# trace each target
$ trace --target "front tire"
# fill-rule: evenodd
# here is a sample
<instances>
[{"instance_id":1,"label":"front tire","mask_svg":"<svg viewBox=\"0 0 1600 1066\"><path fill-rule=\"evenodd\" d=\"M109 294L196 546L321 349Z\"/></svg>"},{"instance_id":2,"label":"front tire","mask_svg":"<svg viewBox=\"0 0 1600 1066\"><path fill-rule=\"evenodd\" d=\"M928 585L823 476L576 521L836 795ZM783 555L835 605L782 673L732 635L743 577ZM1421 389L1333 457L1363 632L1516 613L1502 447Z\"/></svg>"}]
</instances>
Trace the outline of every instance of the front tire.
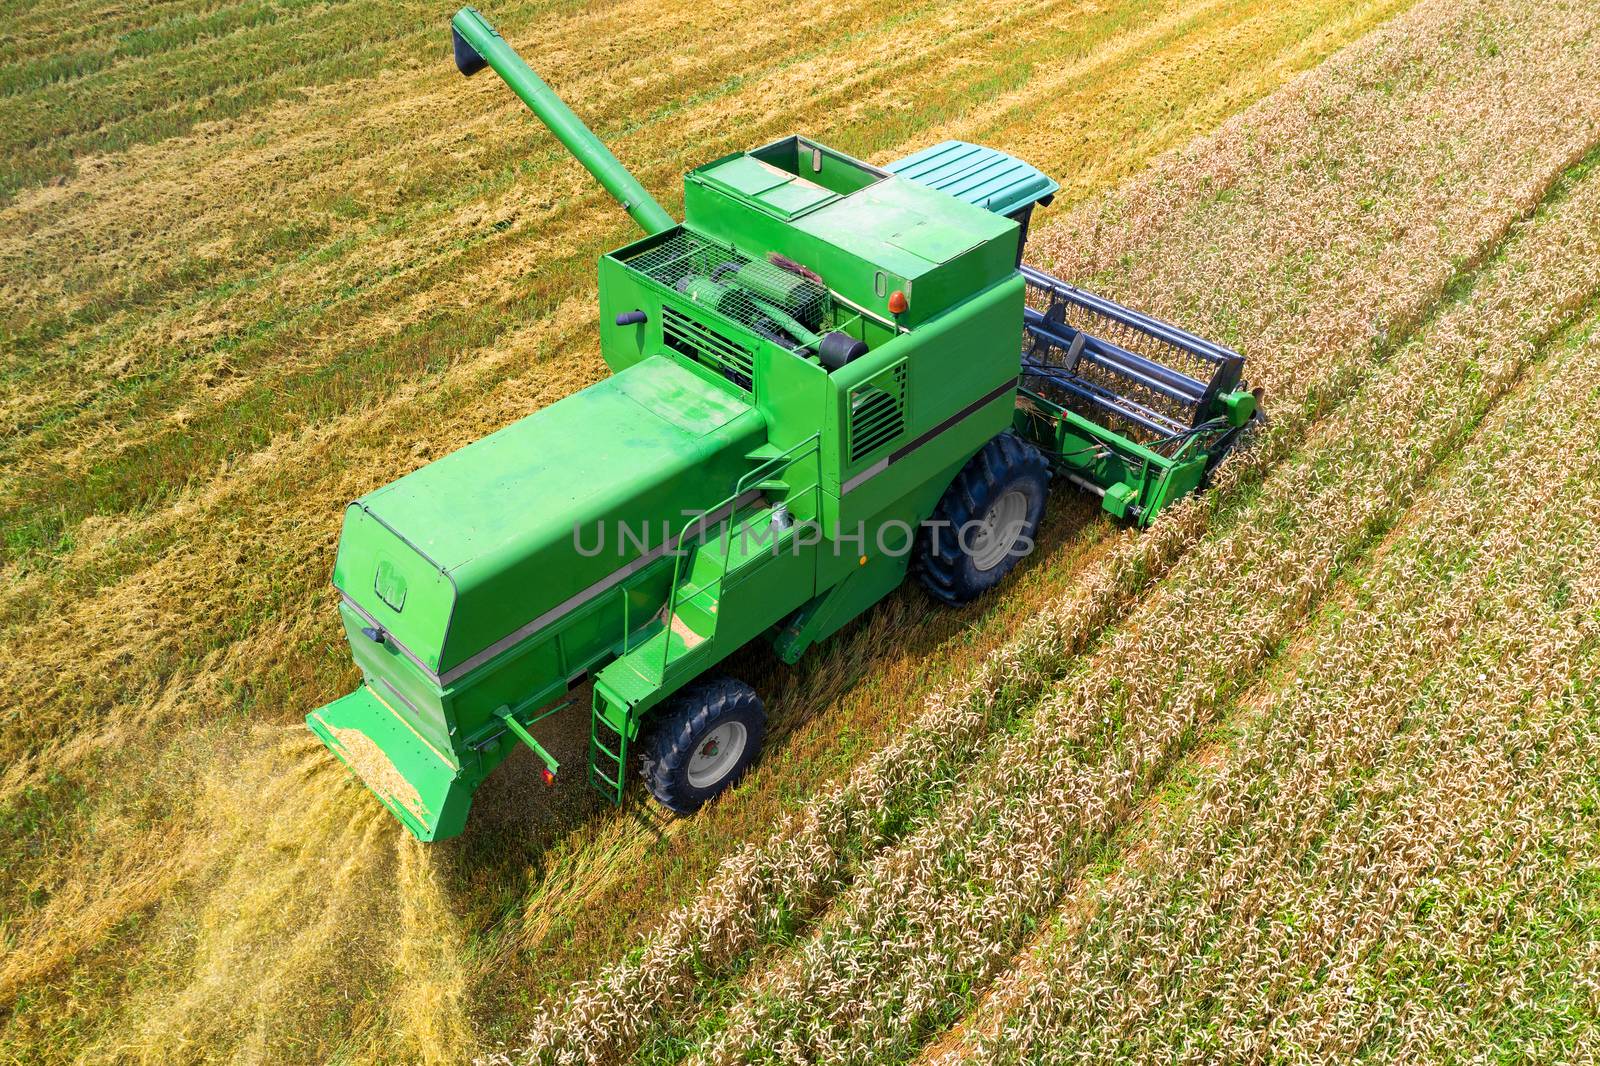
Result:
<instances>
[{"instance_id":1,"label":"front tire","mask_svg":"<svg viewBox=\"0 0 1600 1066\"><path fill-rule=\"evenodd\" d=\"M964 605L998 584L1031 548L1044 512L1050 467L1039 450L1007 430L989 441L962 469L942 497L931 522L921 535L917 560L919 577L935 597L950 605Z\"/></svg>"},{"instance_id":2,"label":"front tire","mask_svg":"<svg viewBox=\"0 0 1600 1066\"><path fill-rule=\"evenodd\" d=\"M642 749L642 773L648 790L662 806L679 815L691 814L740 779L758 755L765 737L766 720L763 705L754 690L742 681L724 676L695 682L674 696L658 714Z\"/></svg>"}]
</instances>

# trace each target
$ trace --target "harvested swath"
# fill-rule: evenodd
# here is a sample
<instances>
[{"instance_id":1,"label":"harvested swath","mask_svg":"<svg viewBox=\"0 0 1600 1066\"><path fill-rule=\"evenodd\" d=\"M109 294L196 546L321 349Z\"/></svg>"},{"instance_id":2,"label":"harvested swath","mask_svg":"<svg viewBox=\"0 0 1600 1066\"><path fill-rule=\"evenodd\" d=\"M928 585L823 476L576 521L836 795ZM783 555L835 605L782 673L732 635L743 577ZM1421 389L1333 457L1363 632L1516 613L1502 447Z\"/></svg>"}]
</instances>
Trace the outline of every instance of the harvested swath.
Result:
<instances>
[{"instance_id":1,"label":"harvested swath","mask_svg":"<svg viewBox=\"0 0 1600 1066\"><path fill-rule=\"evenodd\" d=\"M775 932L787 932L790 919L830 893L858 855L877 846L875 823L920 789L940 787L980 743L1007 700L1057 675L1061 656L1105 620L1092 608L1120 600L1100 593L1136 587L1204 528L1209 515L1203 503L1161 525L1082 587L1086 597L1068 599L1060 617L1048 620L987 666L976 690L947 694L905 740L865 766L840 797L807 810L773 845L748 851L727 864L706 895L673 917L664 933L648 942L640 959L617 967L603 981L546 1018L523 1055L602 1059L634 1040L652 1014L682 1007L697 974L711 973ZM1299 338L1290 331L1301 324L1281 312L1305 301L1303 292L1279 279L1260 285L1286 251L1280 246L1251 261L1245 239L1230 266L1243 288L1263 294L1246 325L1273 331L1282 344L1255 359L1268 370L1293 360L1324 375L1300 393L1308 408L1298 412L1293 382L1278 399L1286 433L1257 455L1274 456L1320 407L1345 394L1363 369L1374 307L1403 323L1419 314L1431 284L1443 285L1445 269L1430 277L1414 269L1356 278L1356 284L1319 293L1321 319ZM1178 245L1228 238L1207 212L1216 211L1243 234L1257 222L1213 206L1214 196L1171 176L1214 165L1218 152L1210 144L1166 168L1153 184L1185 190L1177 208L1200 216L1192 234L1166 220L1143 227ZM1337 235L1351 247L1364 235L1390 236L1389 218L1363 230L1363 213L1337 209L1338 197L1329 189L1282 228L1310 251ZM1399 37L1413 54L1433 55L1426 42L1430 33L1442 32L1448 41L1473 36L1479 27L1435 8ZM1368 144L1409 140L1404 124L1385 125L1395 108L1361 110L1367 125L1346 131L1341 143L1364 154ZM1558 166L1588 143L1588 130L1548 129L1547 159ZM1476 131L1514 141L1524 120L1520 103L1509 99L1505 110ZM1431 200L1434 173L1413 182L1394 182L1394 188L1426 198L1421 211L1451 212L1452 189ZM1303 85L1277 116L1285 131L1305 133L1305 94L1329 90ZM1496 180L1502 200L1539 189L1522 168L1506 168ZM1293 152L1286 152L1255 196L1286 195L1284 172L1293 173ZM1313 76L1348 79L1346 91L1360 96L1365 75L1358 57L1344 61L1356 70ZM1400 98L1424 116L1441 104L1431 89L1412 84L1418 99ZM1380 65L1400 64L1393 33L1375 47ZM1344 302L1344 292L1360 293L1364 284L1382 294L1375 304ZM1536 42L1518 71L1529 78L1540 59ZM1251 141L1250 127L1235 126L1225 136L1237 145ZM1382 191L1346 182L1339 191L1354 196ZM1383 210L1401 215L1418 205L1390 200ZM1420 235L1413 229L1407 247L1419 262ZM1164 268L1185 276L1188 265L1164 259ZM1339 159L1320 141L1308 150ZM1425 169L1420 147L1405 157ZM1244 477L1247 464L1237 464L1229 478ZM1416 282L1416 290L1401 287L1401 278ZM1479 83L1493 74L1479 67ZM1444 170L1457 165L1440 157Z\"/></svg>"},{"instance_id":2,"label":"harvested swath","mask_svg":"<svg viewBox=\"0 0 1600 1066\"><path fill-rule=\"evenodd\" d=\"M0 170L0 198L32 183L65 177L75 155L144 143L187 132L198 123L225 119L266 105L305 88L360 76L372 65L390 59L403 39L417 37L422 5L336 2L318 5L292 0L278 4L243 3L207 12L197 4L176 12L146 11L138 25L116 33L117 18L83 20L104 36L88 48L65 50L71 35L47 31L43 42L49 51L34 62L10 57L0 78L0 147L6 162Z\"/></svg>"},{"instance_id":3,"label":"harvested swath","mask_svg":"<svg viewBox=\"0 0 1600 1066\"><path fill-rule=\"evenodd\" d=\"M192 485L146 513L93 524L61 574L7 584L6 607L49 615L62 604L81 604L87 629L13 630L19 646L62 639L53 670L81 670L80 685L62 684L57 706L29 705L28 727L59 714L73 729L38 762L8 761L6 781L14 787L44 780L44 767L97 778L91 806L96 831L68 844L71 856L45 865L41 890L85 888L112 922L127 919L110 939L76 926L68 910L53 910L46 928L29 912L7 931L26 931L29 945L51 939L54 964L83 951L70 982L36 985L32 1005L44 995L71 995L72 1027L64 1042L26 1039L36 1018L9 1018L0 1053L49 1047L66 1056L82 1042L107 1055L133 1048L151 1058L254 1053L291 1057L330 1047L326 1025L338 1018L374 1041L373 1057L421 1057L395 1028L426 1032L417 1012L393 997L393 1017L374 1018L364 1007L347 1017L349 989L380 987L397 972L423 990L436 966L446 1002L461 983L461 964L483 965L423 922L414 927L437 955L421 952L397 899L390 844L395 827L357 787L336 785L344 776L326 755L320 778L302 780L275 801L285 820L266 834L239 803L214 811L194 780L217 774L253 783L282 770L265 745L244 744L218 758L208 742L247 713L292 723L300 710L349 684L347 657L330 651L336 639L316 590L324 588L340 501L370 485L374 468L398 471L560 395L593 371L591 298L558 303L549 323L483 337L452 338L446 361L462 365L383 395L361 395L356 413L329 426L293 423L264 447L199 471ZM244 226L242 243L221 256L241 272L219 278L173 257L173 246L193 247L185 235L200 234L200 244L236 239L218 220L229 199L249 199L266 219L300 180L331 193L348 175L326 164L347 125L338 116L369 98L354 86L348 93L319 94L271 119L222 127L180 144L96 161L73 185L41 193L28 207L50 207L58 221L83 218L88 248L66 242L67 259L92 250L108 268L106 292L130 286L127 303L106 302L115 328L99 331L96 307L78 334L53 353L67 364L79 341L92 341L106 354L156 306L169 323L230 315L236 283L254 291L252 307L271 308L278 271ZM818 99L844 130L885 128L892 137L912 137L928 114L954 116L961 94L952 92L940 112L901 111L895 77L919 81L917 62L941 66L939 49L907 45L903 32L888 45L902 65L871 82L882 58L861 49L857 80L841 79ZM535 258L518 254L488 275L463 272L459 286L411 285L415 276L389 286L395 311L370 332L412 323L415 310L461 297L480 281L494 294L520 299L528 292L521 281ZM352 140L348 154L383 147L368 173L403 172L406 195L416 194L413 158L432 154L426 139L449 133L425 97L408 111L415 121L397 134L380 122ZM306 284L276 294L285 303L320 310L324 288L384 275L407 264L380 251L363 261L368 247L342 260L291 252L288 264ZM134 871L175 850L205 858L201 877L157 880L165 903L151 914L119 906L120 858ZM496 102L505 133L447 176L452 187L486 158L511 181L524 171L517 157L534 135L501 90L480 80L477 93ZM717 115L780 97L771 84L794 90L793 72L776 69L765 86L752 76L733 97L708 101L689 136L693 153L728 136L742 145L754 133L730 131ZM594 240L617 219L615 210L593 193L567 217L573 225L541 234L538 255L566 241L575 228ZM315 853L328 850L338 811L361 810L348 869L332 884L314 866ZM197 207L178 230L138 207L118 211L120 190L159 196L164 186L142 180L159 168L169 197ZM1123 15L1095 16L1067 35L1052 20L1072 14L1072 5L1056 5L1043 20L1011 11L1042 37L1075 49ZM952 50L969 46L992 29L972 25L970 7L952 12L928 39ZM286 168L278 121L322 128L323 141ZM1149 51L1183 39L1188 22L1154 20L1164 34L1131 51L1142 72L1165 65ZM1099 84L1123 76L1090 58L1048 71L1053 76L1083 74L1082 89L1092 103ZM1145 135L1137 115L1109 114L1125 130L1140 129L1121 165L1133 165L1172 130ZM436 925L464 903L419 891L406 899ZM223 157L245 147L255 175L279 173L281 185L240 182ZM763 116L764 129L786 133L798 120L780 108ZM807 63L807 86L837 77L839 67ZM216 370L226 397L241 367L201 367L203 379ZM455 266L437 255L418 276L447 279ZM106 246L126 234L137 241L136 254L121 257ZM1017 35L1018 55L1049 57L1033 38ZM129 823L113 848L103 832L113 816ZM375 229L371 215L336 230L339 236ZM761 51L744 44L735 50L743 74ZM141 821L174 828L183 839L138 831ZM780 50L796 24L790 19L785 34L762 37L763 46ZM136 768L167 780L143 794ZM185 178L192 152L216 165ZM156 290L143 288L135 276L147 266L159 277ZM162 303L168 282L188 295L170 307ZM385 951L366 952L371 931L380 929ZM312 365L297 352L276 353L295 367ZM257 906L255 889L269 886L271 906ZM576 48L563 58L578 67L589 53ZM108 641L81 662L84 641ZM631 50L630 33L601 36ZM117 370L93 352L95 374ZM214 334L184 336L202 351ZM1232 92L1259 91L1246 82L1227 82ZM457 105L476 116L484 111L476 100ZM152 218L144 228L121 225L127 218ZM329 338L351 321L330 318ZM570 278L540 293L579 287ZM292 1006L285 994L285 978L295 981ZM571 165L551 152L552 170ZM691 61L699 65L709 50L697 48ZM1078 110L1079 118L1101 114L1092 106ZM118 711L102 718L93 711L107 705ZM1233 23L1205 26L1213 36ZM162 274L162 261L185 268ZM1214 109L1226 101L1201 94ZM107 1026L94 1046L94 1025ZM425 252L444 242L430 236ZM606 10L624 19L627 7ZM602 79L618 69L608 61Z\"/></svg>"},{"instance_id":4,"label":"harvested swath","mask_svg":"<svg viewBox=\"0 0 1600 1066\"><path fill-rule=\"evenodd\" d=\"M1600 677L1600 553L1594 427L1600 406L1600 321L1590 317L1587 344L1563 347L1522 393L1538 403L1508 403L1384 552L1356 600L1319 628L1315 650L1251 712L1253 720L1177 818L1156 833L1128 870L1084 901L1087 920L1067 920L1004 981L969 1044L939 1057L939 1062L1152 1062L1242 1057L1262 1048L1291 1048L1312 1061L1363 1055L1384 1061L1471 1060L1571 1061L1596 1039L1594 1014L1574 1009L1573 998L1593 985L1584 918L1598 903L1590 871L1599 859L1594 811L1595 686Z\"/></svg>"},{"instance_id":5,"label":"harvested swath","mask_svg":"<svg viewBox=\"0 0 1600 1066\"><path fill-rule=\"evenodd\" d=\"M17 328L24 337L43 331L42 364L22 382L27 392L0 401L31 432L6 434L19 477L0 487L0 511L14 511L18 541L39 540L39 562L83 514L117 513L150 504L274 433L369 402L412 374L430 374L464 347L491 343L513 320L591 282L593 254L628 233L619 213L559 151L547 151L516 106L480 84L474 96L446 67L437 72L355 87L260 124L233 126L212 139L137 155L137 166L97 173L92 187L0 217L0 228L68 208L59 224L0 248L0 261L59 260L64 276L17 286L50 314ZM1274 4L1177 3L1145 22L1143 2L1126 1L1105 11L996 9L1006 21L973 26L971 8L917 19L919 38L882 34L867 51L843 30L852 14L828 9L826 21L785 26L808 40L836 42L797 54L720 50L725 33L694 49L697 81L723 73L744 79L729 95L685 104L669 91L682 75L656 63L624 79L620 93L585 64L561 62L546 72L608 136L607 115L622 127L618 148L656 190L671 190L680 166L799 124L882 159L939 135L925 125L947 115L940 132L990 137L950 103L909 113L891 104L896 83L917 83L934 99L960 100L978 72L939 60L976 36L1005 42L992 64L1030 73L1008 100L1051 98L1076 116L1076 144L1045 128L1003 131L1044 167L1070 173L1080 189L1125 171L1231 101L1252 98L1292 70L1404 2L1380 0L1350 8L1324 0L1287 11ZM583 12L557 31L584 40L636 39L655 27L635 21L619 32L604 12ZM597 372L590 344L561 353L569 382ZM1139 117L1176 101L1194 105L1183 126L1144 124ZM759 127L715 125L696 115L761 112ZM66 337L53 338L63 304L89 298ZM1185 52L1181 76L1149 55L1165 48ZM813 104L802 113L771 109L772 98L799 99ZM129 216L162 220L130 232ZM1250 49L1257 38L1277 47L1261 57ZM778 67L764 77L749 68L760 60ZM278 137L278 123L311 131Z\"/></svg>"},{"instance_id":6,"label":"harvested swath","mask_svg":"<svg viewBox=\"0 0 1600 1066\"><path fill-rule=\"evenodd\" d=\"M398 1054L429 1064L460 1063L462 1051L473 1043L468 1021L468 975L464 966L465 944L439 874L426 846L409 837L396 837L399 868L395 895L400 904L401 933L395 940L395 974L390 993L394 1001L387 1007L395 1032L380 1038L372 1056L375 1061L393 1060Z\"/></svg>"},{"instance_id":7,"label":"harvested swath","mask_svg":"<svg viewBox=\"0 0 1600 1066\"><path fill-rule=\"evenodd\" d=\"M208 886L207 903L179 920L151 915L145 933L156 947L140 959L144 969L173 973L173 995L159 1010L135 989L128 989L127 1024L115 1047L89 1057L178 1061L223 1038L257 1047L268 1061L272 1049L292 1046L298 1034L271 1024L292 1003L298 1012L317 1008L316 976L336 968L353 981L374 981L394 945L369 936L377 918L392 927L396 918L380 888L393 878L393 817L373 806L350 816L349 801L360 790L304 729L273 726L241 742L192 738L188 756L205 759L203 779L143 783L156 807L173 806L157 838L136 824L147 812L136 809L104 819L88 856L105 879L89 901L60 891L29 916L37 922L26 942L29 950L8 955L0 983L9 1004L20 990L40 996L44 977L83 948L81 938L107 937L154 901L180 897L197 885ZM49 1049L49 1034L30 1034L25 1025L6 1029L6 1051L25 1061L41 1057L27 1049ZM188 790L200 793L194 806L180 805ZM246 765L234 761L245 750L256 756ZM150 768L157 778L170 778L158 764ZM124 789L122 782L105 782L106 789ZM137 888L144 900L124 898Z\"/></svg>"},{"instance_id":8,"label":"harvested swath","mask_svg":"<svg viewBox=\"0 0 1600 1066\"><path fill-rule=\"evenodd\" d=\"M358 777L381 795L394 799L419 819L426 819L429 814L415 786L395 768L390 758L367 735L356 729L332 729L332 734L344 758Z\"/></svg>"},{"instance_id":9,"label":"harvested swath","mask_svg":"<svg viewBox=\"0 0 1600 1066\"><path fill-rule=\"evenodd\" d=\"M388 812L374 804L352 804L364 791L301 727L273 726L196 748L205 768L199 803L170 820L182 839L171 841L189 869L165 890L173 897L193 896L190 908L164 907L144 917L138 967L145 979L123 987L106 1031L72 1034L85 1061L190 1062L228 1057L264 1062L303 1061L319 1039L336 1044L349 1061L450 1062L467 1039L463 937L440 877L423 846L405 835ZM7 1029L8 1045L24 1060L55 1052L50 1042ZM116 963L114 954L85 958L87 972ZM381 1002L368 1001L364 990L388 987Z\"/></svg>"}]
</instances>

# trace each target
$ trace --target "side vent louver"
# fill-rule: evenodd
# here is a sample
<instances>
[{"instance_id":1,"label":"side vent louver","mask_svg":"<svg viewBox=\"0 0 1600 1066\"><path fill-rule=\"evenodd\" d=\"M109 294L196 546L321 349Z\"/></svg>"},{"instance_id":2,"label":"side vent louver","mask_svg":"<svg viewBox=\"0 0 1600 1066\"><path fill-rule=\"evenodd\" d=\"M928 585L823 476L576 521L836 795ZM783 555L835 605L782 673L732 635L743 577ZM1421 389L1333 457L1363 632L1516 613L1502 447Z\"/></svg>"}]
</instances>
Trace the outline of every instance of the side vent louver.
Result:
<instances>
[{"instance_id":1,"label":"side vent louver","mask_svg":"<svg viewBox=\"0 0 1600 1066\"><path fill-rule=\"evenodd\" d=\"M907 366L903 358L853 388L849 395L849 461L853 464L901 437L905 431Z\"/></svg>"},{"instance_id":2,"label":"side vent louver","mask_svg":"<svg viewBox=\"0 0 1600 1066\"><path fill-rule=\"evenodd\" d=\"M670 348L721 374L725 378L746 391L752 388L753 358L751 351L670 307L662 307L663 342Z\"/></svg>"}]
</instances>

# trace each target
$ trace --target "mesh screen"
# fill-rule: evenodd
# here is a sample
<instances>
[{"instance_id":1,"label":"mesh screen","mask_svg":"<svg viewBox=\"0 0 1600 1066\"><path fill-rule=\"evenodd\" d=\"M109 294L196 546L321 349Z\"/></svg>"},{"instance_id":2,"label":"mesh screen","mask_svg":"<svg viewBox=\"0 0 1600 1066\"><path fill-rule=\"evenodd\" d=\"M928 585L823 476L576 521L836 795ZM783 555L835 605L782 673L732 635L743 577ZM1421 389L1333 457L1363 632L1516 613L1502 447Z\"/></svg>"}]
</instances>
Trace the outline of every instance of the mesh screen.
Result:
<instances>
[{"instance_id":1,"label":"mesh screen","mask_svg":"<svg viewBox=\"0 0 1600 1066\"><path fill-rule=\"evenodd\" d=\"M785 348L803 348L815 343L815 334L822 330L832 311L828 290L811 279L763 260L753 259L728 246L712 243L686 230L680 230L667 239L625 260L628 267L675 291L694 304L708 308Z\"/></svg>"}]
</instances>

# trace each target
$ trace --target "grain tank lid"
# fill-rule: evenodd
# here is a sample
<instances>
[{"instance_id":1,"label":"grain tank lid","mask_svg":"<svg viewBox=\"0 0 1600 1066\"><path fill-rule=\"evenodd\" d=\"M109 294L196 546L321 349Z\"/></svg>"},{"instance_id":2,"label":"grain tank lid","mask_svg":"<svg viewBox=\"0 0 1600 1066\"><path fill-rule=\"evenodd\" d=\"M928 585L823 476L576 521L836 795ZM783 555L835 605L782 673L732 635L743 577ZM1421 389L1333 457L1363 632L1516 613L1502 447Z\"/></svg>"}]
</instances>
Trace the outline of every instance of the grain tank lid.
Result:
<instances>
[{"instance_id":1,"label":"grain tank lid","mask_svg":"<svg viewBox=\"0 0 1600 1066\"><path fill-rule=\"evenodd\" d=\"M696 168L686 176L686 183L704 185L781 220L792 220L888 178L882 170L804 137L791 136L750 151L726 156Z\"/></svg>"},{"instance_id":2,"label":"grain tank lid","mask_svg":"<svg viewBox=\"0 0 1600 1066\"><path fill-rule=\"evenodd\" d=\"M788 219L838 199L839 194L793 174L789 174L748 154L738 154L698 169L694 174L702 181L759 207L767 213L779 218Z\"/></svg>"},{"instance_id":3,"label":"grain tank lid","mask_svg":"<svg viewBox=\"0 0 1600 1066\"><path fill-rule=\"evenodd\" d=\"M1032 166L1004 152L955 140L947 140L890 164L884 169L901 177L939 190L959 199L1002 215L1008 215L1035 202L1048 199L1059 189L1059 183Z\"/></svg>"},{"instance_id":4,"label":"grain tank lid","mask_svg":"<svg viewBox=\"0 0 1600 1066\"><path fill-rule=\"evenodd\" d=\"M682 502L718 501L748 465L744 457L764 436L764 418L746 399L659 354L590 386L387 485L351 504L335 566L335 584L365 621L386 631L424 673L440 679L573 598L597 588L625 563L614 551L585 557L576 551L576 531L619 527L647 532L678 516Z\"/></svg>"},{"instance_id":5,"label":"grain tank lid","mask_svg":"<svg viewBox=\"0 0 1600 1066\"><path fill-rule=\"evenodd\" d=\"M666 358L647 360L594 384L363 497L370 510L442 570L461 580L463 567L486 557L519 557L544 544L571 541L573 522L611 514L608 509L635 495L674 465L693 465L707 438L750 408L748 402L706 382Z\"/></svg>"}]
</instances>

